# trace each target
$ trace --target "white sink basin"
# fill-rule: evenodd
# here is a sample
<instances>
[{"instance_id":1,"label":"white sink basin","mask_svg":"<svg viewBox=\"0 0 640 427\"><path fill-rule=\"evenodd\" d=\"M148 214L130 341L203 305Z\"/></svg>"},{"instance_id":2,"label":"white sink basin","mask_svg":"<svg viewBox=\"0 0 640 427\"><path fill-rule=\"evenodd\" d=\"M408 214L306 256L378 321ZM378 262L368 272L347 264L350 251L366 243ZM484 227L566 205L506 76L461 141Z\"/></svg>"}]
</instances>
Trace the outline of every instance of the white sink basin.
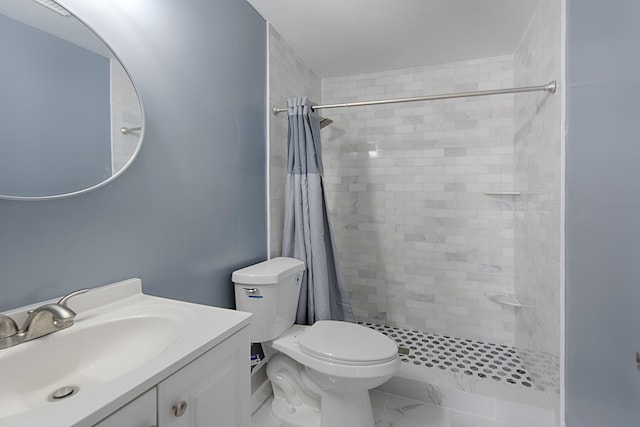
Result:
<instances>
[{"instance_id":1,"label":"white sink basin","mask_svg":"<svg viewBox=\"0 0 640 427\"><path fill-rule=\"evenodd\" d=\"M78 314L74 325L61 331L0 351L0 425L23 426L45 425L52 426L91 425L118 408L124 402L131 399L168 376L247 324L249 315L240 312L164 299L141 294L141 281L133 279L97 289L76 297L69 304ZM78 387L74 395L58 400L50 398L53 392L65 386ZM19 318L21 314L17 311L8 314Z\"/></svg>"},{"instance_id":2,"label":"white sink basin","mask_svg":"<svg viewBox=\"0 0 640 427\"><path fill-rule=\"evenodd\" d=\"M19 345L5 357L0 354L3 375L0 387L0 418L35 409L41 406L57 404L47 399L56 390L65 386L74 386L79 388L78 393L85 393L107 382L115 379L133 370L156 356L180 336L180 324L171 318L152 316L139 316L137 317L121 318L86 326L79 322L75 325L67 329L37 340Z\"/></svg>"}]
</instances>

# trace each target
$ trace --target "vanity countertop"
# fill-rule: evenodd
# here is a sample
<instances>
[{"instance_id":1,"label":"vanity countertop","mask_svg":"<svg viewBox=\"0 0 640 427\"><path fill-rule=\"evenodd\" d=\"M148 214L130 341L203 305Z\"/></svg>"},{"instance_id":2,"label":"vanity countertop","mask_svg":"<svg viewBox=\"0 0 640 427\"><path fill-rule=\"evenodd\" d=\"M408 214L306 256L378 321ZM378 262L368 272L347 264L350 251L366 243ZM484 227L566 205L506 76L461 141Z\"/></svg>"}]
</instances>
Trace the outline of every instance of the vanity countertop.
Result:
<instances>
[{"instance_id":1,"label":"vanity countertop","mask_svg":"<svg viewBox=\"0 0 640 427\"><path fill-rule=\"evenodd\" d=\"M0 351L0 426L89 426L96 423L197 358L249 324L250 314L233 310L144 295L140 279L131 279L97 288L71 299L69 306L78 313L73 326L46 336ZM49 397L56 390L67 385L79 387L77 393L64 399L55 401ZM40 303L3 313L15 319L18 323L23 322L27 311L47 302Z\"/></svg>"}]
</instances>

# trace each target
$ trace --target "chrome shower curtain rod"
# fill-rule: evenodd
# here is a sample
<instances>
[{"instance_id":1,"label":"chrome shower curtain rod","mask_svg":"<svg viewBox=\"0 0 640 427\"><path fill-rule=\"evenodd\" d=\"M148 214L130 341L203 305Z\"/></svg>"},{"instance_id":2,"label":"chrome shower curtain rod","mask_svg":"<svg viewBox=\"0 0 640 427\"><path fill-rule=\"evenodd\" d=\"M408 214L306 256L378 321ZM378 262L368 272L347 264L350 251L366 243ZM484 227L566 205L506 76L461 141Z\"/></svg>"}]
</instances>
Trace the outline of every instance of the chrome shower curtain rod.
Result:
<instances>
[{"instance_id":1,"label":"chrome shower curtain rod","mask_svg":"<svg viewBox=\"0 0 640 427\"><path fill-rule=\"evenodd\" d=\"M402 98L382 100L369 101L333 104L313 106L312 110L347 107L364 106L398 103L425 101L481 96L518 93L543 91L551 93L555 93L557 88L557 82L554 80L545 85L524 87L469 92L435 95L420 97ZM288 108L281 108L273 106L272 112L276 115L282 112L287 112Z\"/></svg>"}]
</instances>

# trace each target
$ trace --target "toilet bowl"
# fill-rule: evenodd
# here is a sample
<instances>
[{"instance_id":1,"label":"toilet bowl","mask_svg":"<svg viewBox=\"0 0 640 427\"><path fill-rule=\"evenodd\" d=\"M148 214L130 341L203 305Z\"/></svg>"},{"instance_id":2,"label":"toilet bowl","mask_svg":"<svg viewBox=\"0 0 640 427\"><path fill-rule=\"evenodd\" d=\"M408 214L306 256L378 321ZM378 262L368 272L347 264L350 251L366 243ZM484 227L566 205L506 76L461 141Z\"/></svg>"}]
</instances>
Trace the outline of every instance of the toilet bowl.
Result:
<instances>
[{"instance_id":1,"label":"toilet bowl","mask_svg":"<svg viewBox=\"0 0 640 427\"><path fill-rule=\"evenodd\" d=\"M368 391L386 382L400 368L396 345L383 335L364 327L352 323L333 321L320 321L311 326L294 325L272 342L270 347L279 353L273 354L267 367L267 374L273 385L275 378L279 385L274 388L274 401L271 413L276 419L293 427L314 426L337 426L372 427L374 423ZM304 399L296 400L300 389L306 395L319 398L319 408L316 400L308 401ZM276 356L278 360L290 359L286 362L270 363ZM307 421L308 414L314 414L318 417Z\"/></svg>"},{"instance_id":2,"label":"toilet bowl","mask_svg":"<svg viewBox=\"0 0 640 427\"><path fill-rule=\"evenodd\" d=\"M267 374L273 388L272 416L290 427L373 427L374 423L368 391L386 382L400 367L396 344L381 333L353 323L337 321L319 321L310 326L294 325L295 313L304 266L301 261L290 258L275 258L233 273L237 309L254 313L251 325L252 341L261 342L268 357Z\"/></svg>"}]
</instances>

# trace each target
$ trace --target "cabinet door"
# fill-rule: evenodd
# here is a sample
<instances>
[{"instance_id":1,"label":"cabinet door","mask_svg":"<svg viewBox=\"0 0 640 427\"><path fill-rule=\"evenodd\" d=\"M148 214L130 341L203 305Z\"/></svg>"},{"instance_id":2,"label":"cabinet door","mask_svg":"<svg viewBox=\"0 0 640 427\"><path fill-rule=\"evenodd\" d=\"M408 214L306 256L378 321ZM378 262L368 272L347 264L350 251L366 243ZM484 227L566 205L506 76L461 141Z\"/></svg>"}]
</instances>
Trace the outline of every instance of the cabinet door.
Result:
<instances>
[{"instance_id":1,"label":"cabinet door","mask_svg":"<svg viewBox=\"0 0 640 427\"><path fill-rule=\"evenodd\" d=\"M95 427L153 427L157 425L156 388L154 387L95 425Z\"/></svg>"},{"instance_id":2,"label":"cabinet door","mask_svg":"<svg viewBox=\"0 0 640 427\"><path fill-rule=\"evenodd\" d=\"M177 372L158 385L158 414L160 427L250 427L250 330L246 327Z\"/></svg>"}]
</instances>

